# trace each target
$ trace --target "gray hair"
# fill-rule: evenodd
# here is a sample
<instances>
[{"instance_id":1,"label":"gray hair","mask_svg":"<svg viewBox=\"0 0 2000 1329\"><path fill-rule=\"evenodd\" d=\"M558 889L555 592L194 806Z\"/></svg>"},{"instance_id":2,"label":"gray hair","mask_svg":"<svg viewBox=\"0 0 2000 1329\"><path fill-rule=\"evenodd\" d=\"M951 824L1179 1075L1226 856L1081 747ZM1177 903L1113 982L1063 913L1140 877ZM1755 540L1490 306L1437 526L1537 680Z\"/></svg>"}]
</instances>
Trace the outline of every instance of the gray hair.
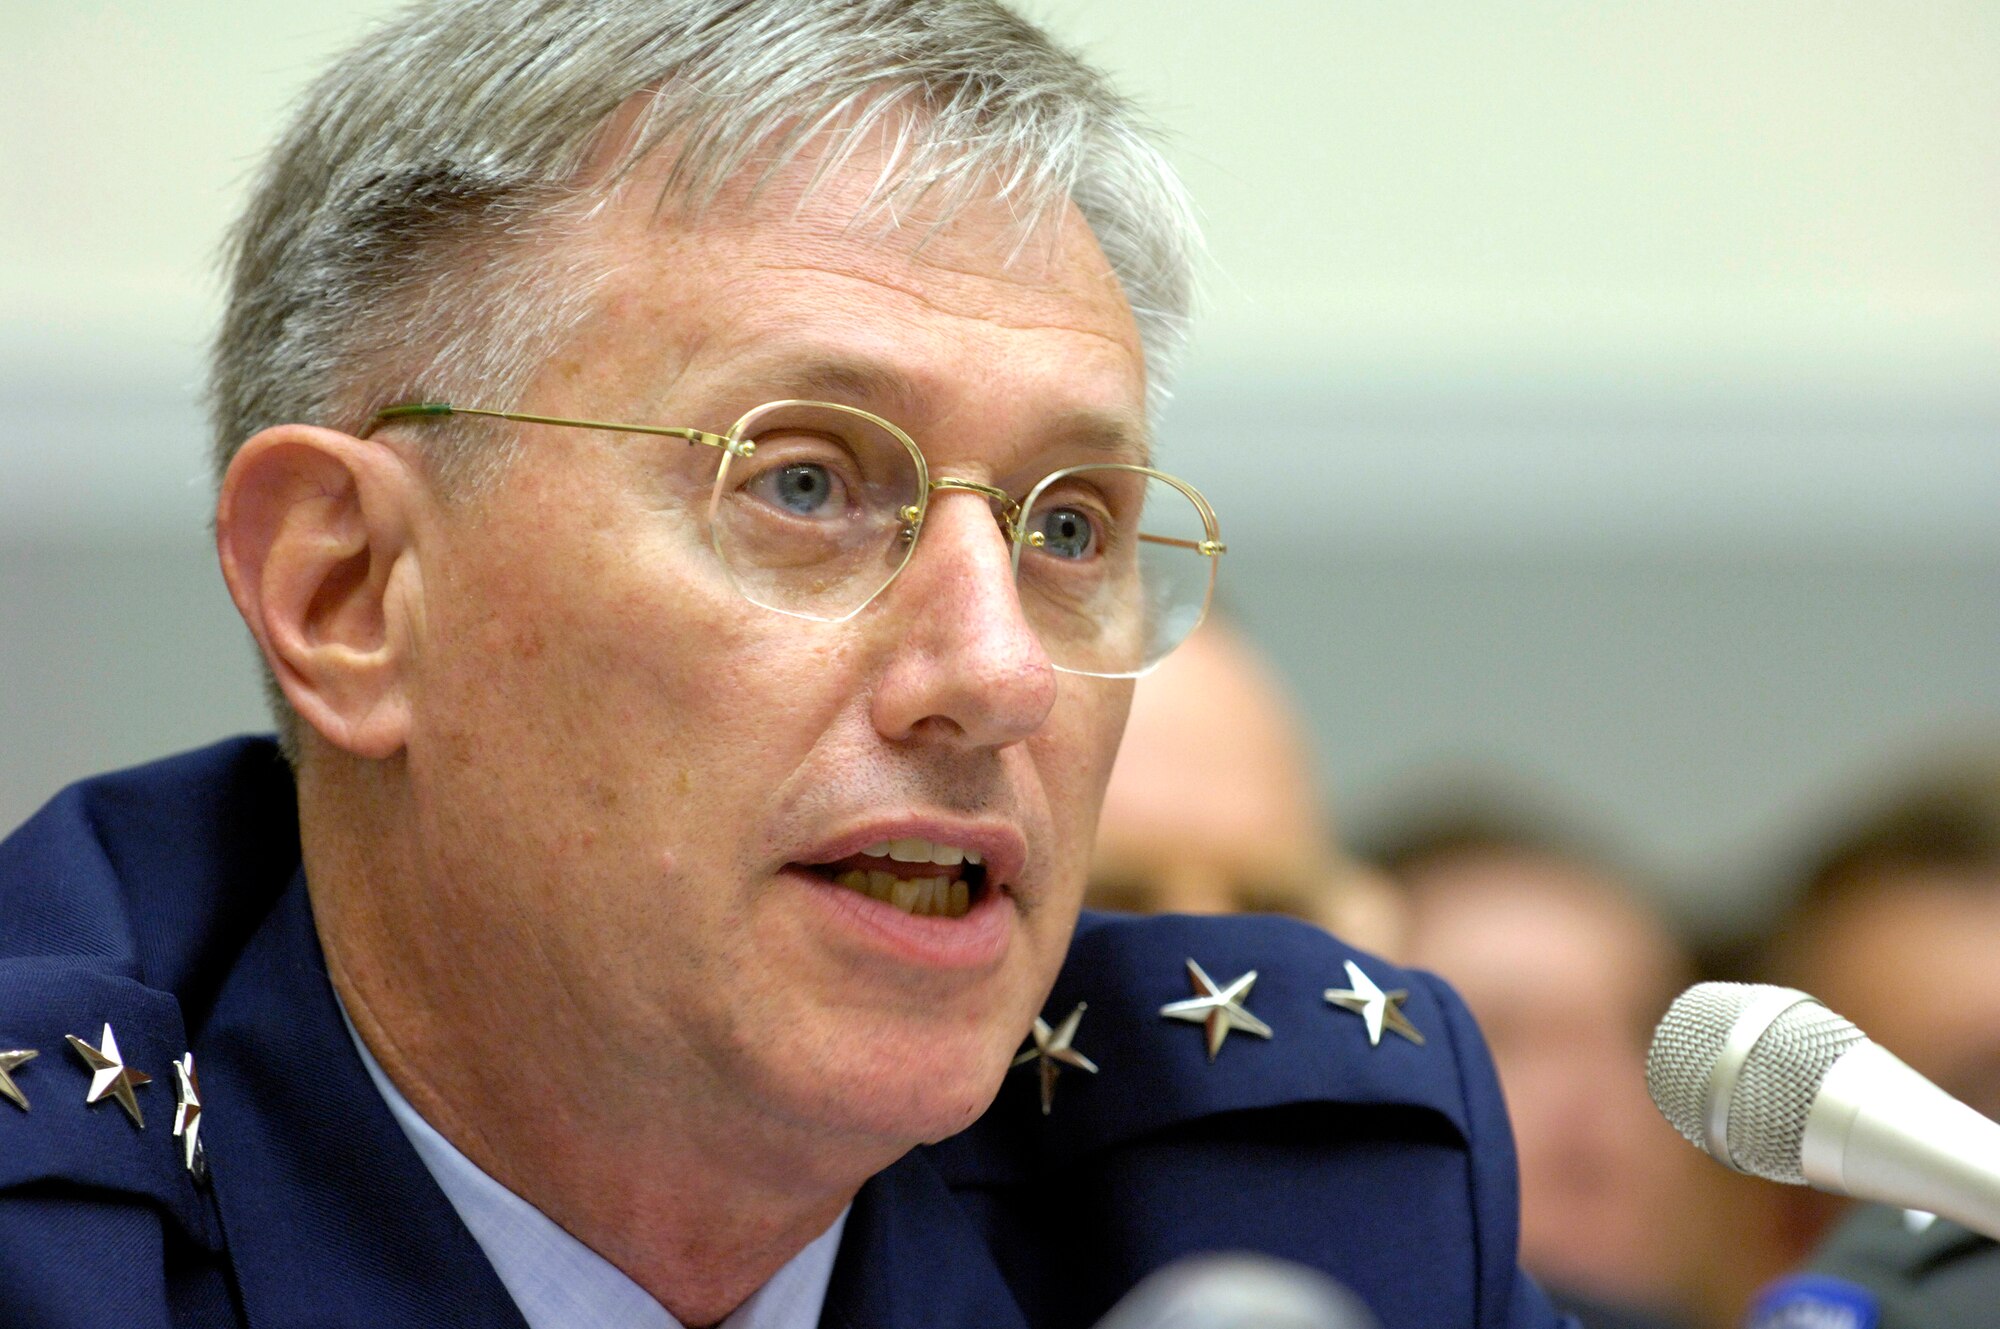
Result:
<instances>
[{"instance_id":1,"label":"gray hair","mask_svg":"<svg viewBox=\"0 0 2000 1329\"><path fill-rule=\"evenodd\" d=\"M545 243L582 223L620 176L663 145L671 154L664 201L694 212L754 161L766 178L813 140L853 146L869 131L884 131L892 150L867 210L893 220L921 201L931 219L995 191L1028 228L1073 201L1119 279L1141 329L1155 404L1185 335L1199 235L1183 189L1134 110L1095 71L994 0L467 0L418 5L376 30L312 87L263 174L231 244L227 312L215 346L210 390L218 474L244 438L273 423L301 421L357 431L390 398L425 397L507 403L590 308L597 272L583 250ZM476 479L503 463L504 451L458 428L427 432L440 479ZM642 92L649 101L619 160L580 185L580 174L615 111Z\"/></svg>"}]
</instances>

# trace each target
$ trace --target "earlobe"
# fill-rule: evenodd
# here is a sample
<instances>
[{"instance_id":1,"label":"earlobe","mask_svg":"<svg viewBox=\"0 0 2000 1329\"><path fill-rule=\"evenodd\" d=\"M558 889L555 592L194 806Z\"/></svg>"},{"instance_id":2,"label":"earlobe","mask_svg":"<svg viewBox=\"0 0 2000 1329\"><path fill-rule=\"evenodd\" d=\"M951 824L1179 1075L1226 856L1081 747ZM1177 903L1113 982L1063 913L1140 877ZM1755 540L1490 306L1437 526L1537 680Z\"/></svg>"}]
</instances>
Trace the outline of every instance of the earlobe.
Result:
<instances>
[{"instance_id":1,"label":"earlobe","mask_svg":"<svg viewBox=\"0 0 2000 1329\"><path fill-rule=\"evenodd\" d=\"M382 759L399 752L407 738L416 631L422 620L422 583L414 533L428 490L416 468L387 444L301 424L263 430L243 445L226 472L215 519L218 556L232 597L284 693L302 720L336 747L362 757Z\"/></svg>"}]
</instances>

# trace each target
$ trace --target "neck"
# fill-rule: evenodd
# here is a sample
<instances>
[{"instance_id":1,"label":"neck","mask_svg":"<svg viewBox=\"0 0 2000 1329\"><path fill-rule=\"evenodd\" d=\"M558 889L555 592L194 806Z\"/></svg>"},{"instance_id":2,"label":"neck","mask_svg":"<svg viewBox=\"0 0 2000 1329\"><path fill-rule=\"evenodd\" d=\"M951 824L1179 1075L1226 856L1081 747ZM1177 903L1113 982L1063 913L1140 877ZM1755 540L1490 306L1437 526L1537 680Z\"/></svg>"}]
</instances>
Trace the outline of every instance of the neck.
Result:
<instances>
[{"instance_id":1,"label":"neck","mask_svg":"<svg viewBox=\"0 0 2000 1329\"><path fill-rule=\"evenodd\" d=\"M315 920L333 984L369 1051L417 1112L476 1165L609 1260L689 1327L722 1320L834 1221L862 1184L902 1153L909 1143L836 1137L806 1124L775 1117L746 1090L680 1047L670 1023L635 1049L553 978L535 938L468 905L474 891L424 872L421 836L364 788L333 797L301 771L301 831ZM368 826L366 838L340 830Z\"/></svg>"}]
</instances>

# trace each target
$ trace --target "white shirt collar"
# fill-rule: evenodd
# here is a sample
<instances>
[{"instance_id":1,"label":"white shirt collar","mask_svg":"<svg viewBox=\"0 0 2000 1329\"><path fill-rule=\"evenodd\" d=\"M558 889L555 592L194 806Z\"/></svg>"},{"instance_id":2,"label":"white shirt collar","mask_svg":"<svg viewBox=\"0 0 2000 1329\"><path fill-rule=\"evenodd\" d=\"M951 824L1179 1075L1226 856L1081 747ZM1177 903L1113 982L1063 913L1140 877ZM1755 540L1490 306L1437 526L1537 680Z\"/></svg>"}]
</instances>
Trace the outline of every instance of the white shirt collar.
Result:
<instances>
[{"instance_id":1,"label":"white shirt collar","mask_svg":"<svg viewBox=\"0 0 2000 1329\"><path fill-rule=\"evenodd\" d=\"M474 1237L532 1329L593 1329L608 1324L640 1329L684 1329L676 1319L631 1278L518 1195L484 1172L431 1126L398 1091L356 1033L343 1008L342 1017L369 1076L418 1155ZM719 1325L719 1329L814 1329L820 1318L848 1209L844 1209L827 1230L804 1248Z\"/></svg>"}]
</instances>

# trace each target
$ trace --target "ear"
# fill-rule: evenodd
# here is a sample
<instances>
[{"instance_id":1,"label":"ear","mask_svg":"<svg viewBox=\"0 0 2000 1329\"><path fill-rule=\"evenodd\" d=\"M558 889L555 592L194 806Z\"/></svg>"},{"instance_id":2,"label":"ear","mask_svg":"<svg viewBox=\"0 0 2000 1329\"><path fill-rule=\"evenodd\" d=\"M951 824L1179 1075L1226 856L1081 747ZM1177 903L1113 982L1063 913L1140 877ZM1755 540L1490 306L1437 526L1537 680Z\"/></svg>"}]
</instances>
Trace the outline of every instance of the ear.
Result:
<instances>
[{"instance_id":1,"label":"ear","mask_svg":"<svg viewBox=\"0 0 2000 1329\"><path fill-rule=\"evenodd\" d=\"M364 758L387 758L401 750L407 737L418 630L422 622L422 587L415 533L431 494L415 465L387 444L305 425L282 425L258 433L240 448L227 470L218 501L215 533L221 568L232 597L283 692L303 720L335 747Z\"/></svg>"}]
</instances>

